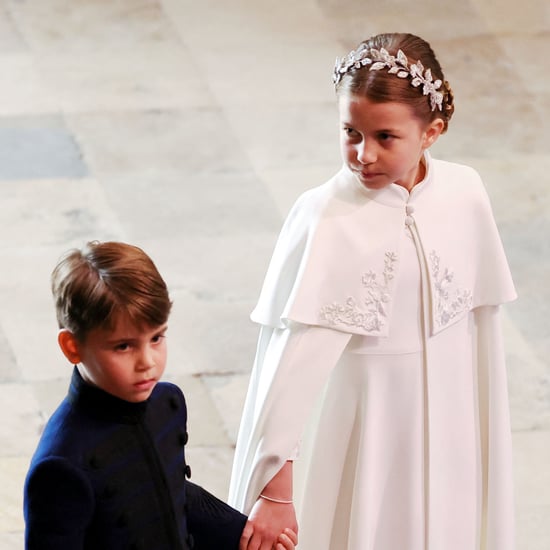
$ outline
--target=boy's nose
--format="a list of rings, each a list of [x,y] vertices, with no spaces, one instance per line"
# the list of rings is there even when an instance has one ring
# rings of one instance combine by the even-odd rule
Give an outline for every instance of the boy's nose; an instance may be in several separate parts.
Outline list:
[[[154,354],[151,349],[146,349],[142,351],[138,365],[139,370],[147,370],[155,366],[155,361]]]

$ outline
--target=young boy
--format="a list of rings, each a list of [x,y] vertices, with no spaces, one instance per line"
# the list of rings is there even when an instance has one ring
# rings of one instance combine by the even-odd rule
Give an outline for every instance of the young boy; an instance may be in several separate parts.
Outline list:
[[[187,414],[184,395],[176,385],[159,381],[164,371],[167,357],[166,332],[171,303],[166,285],[151,259],[140,248],[117,242],[90,242],[82,251],[72,250],[63,257],[52,273],[52,288],[59,327],[58,343],[66,358],[75,366],[68,394],[47,423],[29,469],[25,485],[26,549],[31,550],[121,550],[125,549],[164,550],[237,550],[247,518],[188,480],[192,473],[185,461],[184,448],[188,438],[186,427]],[[279,550],[293,550],[297,539],[291,530],[279,538]],[[249,536],[251,527],[249,523],[245,531]]]

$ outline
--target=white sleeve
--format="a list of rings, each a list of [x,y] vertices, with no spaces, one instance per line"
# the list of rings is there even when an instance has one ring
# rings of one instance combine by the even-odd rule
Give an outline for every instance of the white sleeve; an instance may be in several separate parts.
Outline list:
[[[475,309],[477,347],[477,372],[480,431],[482,488],[481,495],[482,522],[481,529],[482,547],[487,549],[510,550],[514,549],[514,522],[512,452],[512,444],[505,358],[500,321],[499,306],[485,306]]]
[[[290,328],[283,329],[262,327],[259,338],[257,352],[244,409],[235,453],[229,498],[229,503],[248,514],[261,491],[297,449],[309,415],[317,398],[348,342],[352,335],[323,327],[293,324]]]

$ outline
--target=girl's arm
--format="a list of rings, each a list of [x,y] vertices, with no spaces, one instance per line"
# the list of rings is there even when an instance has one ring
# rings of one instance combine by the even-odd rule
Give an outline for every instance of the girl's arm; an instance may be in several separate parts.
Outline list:
[[[230,504],[249,513],[249,521],[241,537],[240,550],[271,550],[276,547],[278,535],[287,527],[299,534],[294,503],[274,502],[265,497],[281,501],[292,501],[293,494],[292,479],[292,458],[302,437],[307,420],[324,385],[352,335],[327,328],[294,323],[288,329],[262,329],[238,438],[233,469]]]
[[[270,483],[283,466],[295,453],[316,400],[352,335],[321,327],[294,324],[290,329],[261,330],[261,338],[241,422],[234,461],[229,500],[230,504],[250,514],[260,494],[270,488]]]
[[[239,548],[241,550],[257,550],[265,548],[271,550],[273,543],[286,528],[290,528],[295,535],[298,531],[295,511],[292,499],[292,461],[287,461],[279,471],[265,487],[253,508],[249,517],[250,528],[243,531]],[[289,541],[279,538],[280,543]]]

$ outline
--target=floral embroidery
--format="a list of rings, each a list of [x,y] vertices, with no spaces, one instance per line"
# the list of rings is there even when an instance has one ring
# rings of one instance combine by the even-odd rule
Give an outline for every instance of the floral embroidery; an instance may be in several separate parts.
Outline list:
[[[388,251],[385,255],[385,266],[382,276],[384,281],[377,280],[377,274],[372,271],[365,273],[362,278],[362,284],[366,291],[366,295],[363,301],[363,307],[359,306],[353,297],[348,297],[344,304],[335,303],[322,307],[320,313],[321,320],[326,322],[330,325],[343,325],[359,327],[368,332],[378,332],[385,323],[387,316],[387,308],[390,301],[389,287],[394,275],[397,254]]]
[[[455,317],[461,313],[470,309],[473,301],[471,291],[466,289],[462,289],[458,287],[453,283],[454,273],[447,268],[442,271],[440,264],[440,258],[435,251],[432,251],[429,256],[432,275],[434,284],[435,322],[441,327],[446,325]]]

